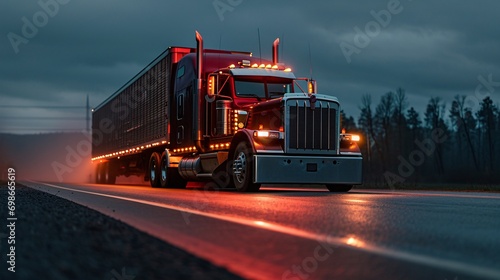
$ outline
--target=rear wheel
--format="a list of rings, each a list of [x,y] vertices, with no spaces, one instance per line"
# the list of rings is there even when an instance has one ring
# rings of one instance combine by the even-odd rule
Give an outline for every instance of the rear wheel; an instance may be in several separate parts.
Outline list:
[[[157,188],[161,187],[161,183],[160,180],[161,176],[160,165],[160,156],[157,152],[153,152],[150,157],[148,171],[149,169],[149,177],[150,183],[153,188]]]
[[[352,189],[353,186],[352,185],[338,184],[327,184],[326,186],[329,191],[332,192],[347,192]]]
[[[104,181],[102,181],[106,184],[115,184],[116,180],[116,171],[114,168],[114,164],[113,166],[112,162],[108,162],[103,166],[104,168]]]
[[[168,155],[167,151],[164,151],[161,156],[160,165],[160,183],[161,187],[166,188],[166,187],[173,188],[185,188],[187,183],[180,175],[177,168],[173,168],[169,167],[169,162]]]
[[[104,184],[105,182],[105,168],[104,163],[98,163],[96,169],[96,178],[95,182],[98,184]]]
[[[260,185],[253,182],[254,169],[253,166],[253,153],[251,147],[246,142],[242,142],[237,145],[233,157],[233,162],[229,165],[232,167],[230,171],[235,188],[239,191],[244,192],[254,192],[259,190]]]

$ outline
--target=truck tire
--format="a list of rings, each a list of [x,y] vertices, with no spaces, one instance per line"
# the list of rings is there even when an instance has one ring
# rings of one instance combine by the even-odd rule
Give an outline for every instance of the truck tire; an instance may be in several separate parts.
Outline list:
[[[150,183],[152,188],[157,188],[161,187],[160,176],[161,178],[160,163],[160,156],[157,152],[153,152],[150,157],[149,162],[149,169],[148,167],[149,177]]]
[[[242,142],[237,145],[231,162],[229,163],[232,168],[230,168],[230,173],[232,177],[234,185],[237,191],[244,192],[254,192],[259,191],[260,185],[253,182],[254,169],[253,166],[253,153],[251,147],[246,142]]]
[[[352,185],[338,184],[327,184],[326,186],[329,191],[332,192],[347,192],[352,189],[353,186]]]
[[[96,167],[95,175],[96,175],[95,179],[95,183],[98,184],[104,184],[105,171],[104,168],[104,163],[98,163]]]
[[[168,166],[168,154],[165,150],[161,155],[160,170],[160,186],[163,188],[185,188],[187,184],[187,180],[186,182],[180,175],[177,169],[178,168],[172,168]]]
[[[104,166],[105,175],[104,178],[104,183],[107,184],[111,184],[111,185],[115,184],[116,180],[116,172],[112,163],[113,162],[106,162]]]

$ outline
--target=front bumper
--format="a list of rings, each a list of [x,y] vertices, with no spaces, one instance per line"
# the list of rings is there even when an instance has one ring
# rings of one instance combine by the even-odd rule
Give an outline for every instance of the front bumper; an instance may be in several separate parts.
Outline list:
[[[349,157],[345,156],[297,156],[275,155],[254,155],[254,183],[271,183],[308,184],[347,184],[354,185],[362,183],[362,157],[358,156]]]

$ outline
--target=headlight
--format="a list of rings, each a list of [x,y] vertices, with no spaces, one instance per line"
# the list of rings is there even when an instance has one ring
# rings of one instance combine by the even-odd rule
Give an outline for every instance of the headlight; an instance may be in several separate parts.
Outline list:
[[[277,139],[281,139],[283,138],[281,133],[277,131],[258,130],[253,132],[254,137],[263,138]]]

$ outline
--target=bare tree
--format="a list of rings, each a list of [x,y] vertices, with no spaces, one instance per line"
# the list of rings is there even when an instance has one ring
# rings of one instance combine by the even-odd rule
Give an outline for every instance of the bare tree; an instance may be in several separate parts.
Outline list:
[[[489,166],[488,164],[490,175],[493,170],[494,163],[495,153],[494,141],[493,136],[496,130],[496,117],[499,113],[498,109],[493,103],[490,97],[487,97],[482,100],[480,109],[476,112],[476,116],[479,123],[479,128],[482,133],[486,135],[487,145],[487,153],[489,160],[488,159]]]
[[[394,110],[395,99],[395,95],[393,92],[389,92],[382,96],[380,102],[376,107],[374,122],[376,134],[377,142],[383,144],[382,151],[382,158],[381,158],[384,169],[390,163],[389,160],[391,157],[392,146],[390,141],[393,130],[392,123],[392,118]]]
[[[421,127],[422,122],[418,113],[412,106],[407,112],[407,123],[408,127],[411,132],[411,139],[417,139],[419,136],[419,134]]]
[[[456,95],[454,99],[451,107],[449,116],[458,133],[463,132],[465,136],[468,147],[471,154],[476,171],[480,171],[471,135],[472,131],[476,128],[476,122],[473,116],[471,109],[465,106],[465,102],[466,96],[460,96]]]
[[[375,133],[373,113],[371,107],[372,105],[371,96],[368,94],[362,96],[362,104],[360,108],[359,108],[361,112],[358,121],[358,125],[359,129],[363,131],[366,136],[366,140],[367,150],[368,155],[369,169],[372,170],[372,151],[374,147],[377,152],[377,154],[381,159],[383,156],[382,151],[380,145],[377,141],[376,133]]]
[[[438,129],[442,129],[446,131],[446,125],[443,119],[445,108],[444,104],[439,97],[434,97],[430,99],[430,100],[427,106],[425,114],[425,119],[426,127],[432,131]],[[442,143],[436,143],[435,159],[435,163],[439,174],[444,174],[443,151]]]
[[[405,90],[400,87],[397,90],[394,96],[395,100],[394,99],[393,117],[398,139],[397,154],[401,154],[403,151],[403,141],[404,135],[407,130],[407,121],[404,113],[408,105],[408,102],[405,94]]]
[[[348,132],[353,132],[357,130],[356,124],[354,118],[351,116],[348,117],[342,109],[340,113],[341,119],[341,129],[345,129],[347,133]]]

